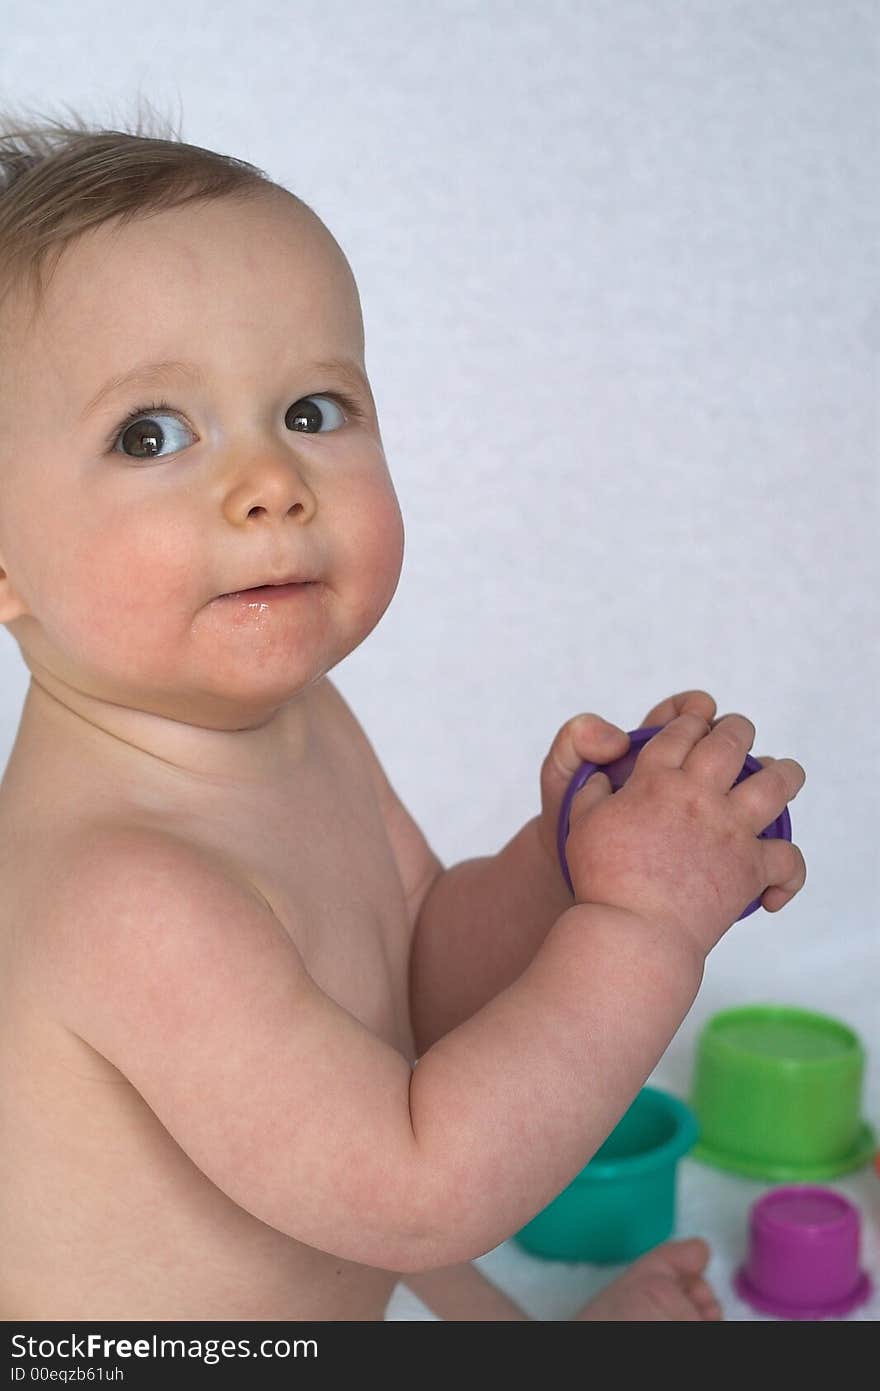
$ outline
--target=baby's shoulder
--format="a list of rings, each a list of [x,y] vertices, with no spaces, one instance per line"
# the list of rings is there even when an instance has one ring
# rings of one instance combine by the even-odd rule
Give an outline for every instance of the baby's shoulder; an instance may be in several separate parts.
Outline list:
[[[196,865],[216,873],[230,872],[231,864],[220,851],[190,837],[182,827],[160,825],[157,820],[120,811],[100,815],[92,813],[39,847],[45,871],[41,881],[47,900],[62,897],[71,879],[81,888],[98,888],[125,873],[137,872],[179,874]]]
[[[18,966],[64,994],[76,985],[76,965],[106,946],[110,934],[116,951],[124,959],[126,937],[135,945],[137,936],[155,929],[178,906],[191,901],[219,907],[236,903],[239,907],[273,911],[267,901],[238,864],[222,852],[190,839],[184,833],[122,818],[91,818],[43,849],[43,871],[21,865],[6,902],[17,901],[19,930],[15,934]]]

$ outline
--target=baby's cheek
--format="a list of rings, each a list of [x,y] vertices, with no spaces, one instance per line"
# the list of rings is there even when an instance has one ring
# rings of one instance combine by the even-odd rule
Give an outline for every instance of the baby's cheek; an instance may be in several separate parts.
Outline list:
[[[157,652],[167,647],[184,613],[187,596],[193,593],[193,566],[198,563],[192,555],[173,558],[159,534],[140,535],[129,527],[113,535],[108,533],[72,555],[65,583],[59,594],[59,626],[80,657],[102,664],[115,665],[121,660],[135,670],[145,662],[154,666]]]
[[[365,603],[375,622],[388,606],[399,582],[404,552],[404,525],[396,495],[390,482],[376,482],[360,496],[351,514],[356,520],[348,558],[354,565],[363,589]]]

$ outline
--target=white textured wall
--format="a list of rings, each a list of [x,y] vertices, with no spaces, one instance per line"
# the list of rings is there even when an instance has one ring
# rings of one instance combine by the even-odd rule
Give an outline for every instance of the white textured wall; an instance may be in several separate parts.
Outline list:
[[[797,757],[809,778],[791,813],[810,874],[804,893],[778,916],[760,912],[732,931],[710,960],[703,992],[658,1073],[685,1089],[695,1029],[709,1011],[751,999],[778,999],[839,1013],[862,1031],[874,1053],[868,1086],[876,1119],[878,1092],[878,459],[880,12],[870,0],[521,0],[397,0],[174,4],[3,0],[0,102],[74,106],[98,119],[132,110],[138,88],[175,117],[182,102],[184,138],[251,160],[312,204],[344,246],[362,290],[370,371],[407,529],[407,552],[399,592],[375,633],[332,674],[371,735],[392,780],[446,863],[499,848],[538,807],[538,767],[560,722],[589,709],[632,729],[661,696],[698,685],[757,724],[755,753]],[[2,753],[11,746],[27,676],[13,641],[2,636]]]

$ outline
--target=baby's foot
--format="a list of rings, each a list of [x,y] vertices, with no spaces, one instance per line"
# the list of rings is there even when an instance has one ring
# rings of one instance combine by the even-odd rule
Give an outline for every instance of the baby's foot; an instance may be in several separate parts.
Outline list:
[[[708,1244],[699,1237],[666,1242],[649,1251],[601,1291],[575,1318],[579,1320],[610,1321],[695,1321],[722,1319],[722,1311],[711,1287],[702,1276],[710,1254]]]

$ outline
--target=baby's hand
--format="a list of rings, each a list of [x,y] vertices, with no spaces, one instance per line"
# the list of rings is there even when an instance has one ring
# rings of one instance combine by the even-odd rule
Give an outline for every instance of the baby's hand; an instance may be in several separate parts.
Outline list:
[[[750,721],[738,714],[724,716],[711,729],[704,718],[689,712],[672,720],[643,747],[624,786],[612,795],[608,775],[596,771],[573,800],[565,853],[577,901],[611,905],[691,938],[705,957],[752,899],[758,897],[773,912],[790,900],[806,881],[805,861],[798,847],[783,839],[758,839],[805,783],[804,769],[792,759],[773,760],[734,787],[756,733]]]
[[[551,862],[558,868],[557,831],[562,804],[572,779],[584,762],[606,764],[624,756],[630,747],[629,733],[591,712],[573,717],[560,728],[542,765],[540,777],[542,809],[539,819],[539,838]],[[716,704],[712,696],[701,690],[689,690],[666,698],[650,711],[639,727],[646,728],[665,724],[681,714],[694,713],[709,721],[715,715]],[[584,787],[593,788],[594,777]]]

